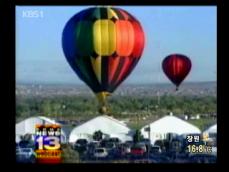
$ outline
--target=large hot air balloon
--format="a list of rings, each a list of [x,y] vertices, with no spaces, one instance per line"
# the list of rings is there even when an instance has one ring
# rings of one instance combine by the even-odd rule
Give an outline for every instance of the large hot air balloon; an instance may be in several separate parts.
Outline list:
[[[64,29],[62,39],[62,44],[64,53],[68,62],[79,78],[85,82],[92,90],[96,94],[99,101],[102,112],[106,112],[106,97],[112,93],[127,77],[132,71],[138,62],[142,54],[145,40],[144,33],[139,21],[127,12],[119,8],[107,7],[92,7],[94,8],[89,8],[82,11],[73,16],[67,23]]]
[[[189,73],[191,69],[192,65],[191,61],[187,56],[179,54],[173,54],[168,56],[163,60],[162,65],[163,70],[166,75],[176,86],[176,89],[177,91],[179,86]]]

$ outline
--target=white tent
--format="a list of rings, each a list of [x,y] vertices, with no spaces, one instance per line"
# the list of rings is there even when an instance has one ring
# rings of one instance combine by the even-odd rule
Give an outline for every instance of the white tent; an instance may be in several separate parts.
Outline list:
[[[16,139],[15,137],[16,142],[19,142],[20,140],[20,136],[22,136],[26,134],[30,134],[35,135],[35,128],[36,124],[43,124],[41,125],[48,124],[60,124],[46,117],[40,116],[36,117],[31,117],[24,120],[16,124]],[[66,135],[64,131],[62,129],[61,132],[61,142],[64,143],[66,142]]]
[[[203,133],[208,133],[217,134],[217,124],[215,124],[206,129]]]
[[[99,130],[104,134],[110,137],[116,137],[120,139],[122,141],[132,140],[132,136],[133,134],[132,130],[125,125],[125,124],[111,117],[107,116],[103,115],[105,116],[99,116],[92,119],[74,128],[71,132],[69,138],[69,142],[72,143],[81,138],[84,138],[88,140],[91,140],[94,133],[95,132]]]
[[[150,139],[152,144],[154,144],[156,140],[165,139],[167,134],[170,133],[176,134],[178,135],[196,133],[194,134],[199,134],[201,133],[200,129],[189,123],[174,116],[165,116],[158,120],[153,122],[148,125],[144,126],[141,130],[141,132],[145,138],[149,138],[149,133],[150,135]],[[150,127],[150,132],[146,129]]]

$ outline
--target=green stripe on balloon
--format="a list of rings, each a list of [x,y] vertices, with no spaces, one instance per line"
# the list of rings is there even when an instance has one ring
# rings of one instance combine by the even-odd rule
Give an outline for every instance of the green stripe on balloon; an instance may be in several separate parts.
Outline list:
[[[90,56],[93,52],[93,23],[90,21],[80,21],[79,23],[78,21],[76,28],[75,27],[76,33],[76,43],[78,50],[78,55],[81,56]]]

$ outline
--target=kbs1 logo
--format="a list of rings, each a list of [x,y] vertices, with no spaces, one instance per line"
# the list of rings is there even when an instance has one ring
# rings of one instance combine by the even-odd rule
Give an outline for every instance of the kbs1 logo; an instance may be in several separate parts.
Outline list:
[[[35,151],[37,156],[37,162],[40,163],[60,163],[61,161],[61,129],[60,125],[54,124],[50,125],[36,125],[36,132],[35,143],[36,147]]]

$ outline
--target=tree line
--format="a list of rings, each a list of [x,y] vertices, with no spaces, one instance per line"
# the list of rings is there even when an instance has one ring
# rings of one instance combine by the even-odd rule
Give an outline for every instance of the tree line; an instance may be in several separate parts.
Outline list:
[[[210,96],[203,97],[189,96],[172,96],[164,95],[159,98],[157,97],[139,97],[125,96],[117,97],[119,96],[109,97],[108,102],[110,112],[114,115],[119,116],[126,116],[134,114],[160,114],[164,115],[165,113],[172,112],[176,114],[201,114],[216,113],[216,97]],[[16,96],[16,117],[25,117],[41,115],[50,116],[54,115],[67,117],[72,116],[93,116],[98,115],[98,104],[96,98],[76,96],[66,96],[44,97],[24,97]]]

